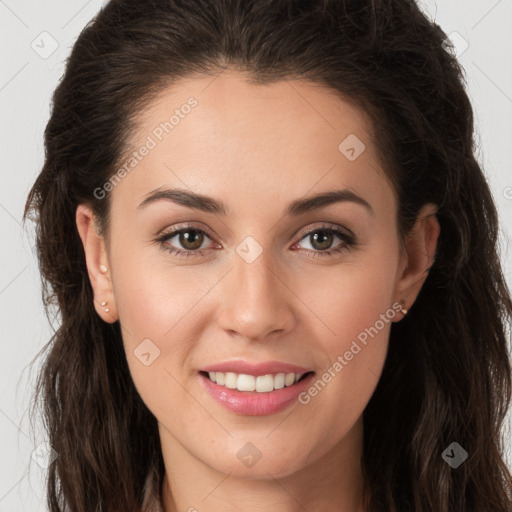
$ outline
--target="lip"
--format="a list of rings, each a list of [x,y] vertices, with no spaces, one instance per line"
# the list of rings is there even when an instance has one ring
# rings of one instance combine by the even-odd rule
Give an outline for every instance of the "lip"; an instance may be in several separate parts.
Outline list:
[[[227,361],[212,365],[199,369],[199,371],[207,372],[231,372],[239,374],[244,374],[256,376],[260,376],[269,374],[284,373],[306,373],[314,370],[310,368],[306,368],[292,364],[276,361],[270,361],[259,363],[253,363],[241,360],[235,360],[233,361]]]
[[[261,416],[274,414],[283,410],[290,406],[294,402],[298,401],[298,396],[309,387],[315,374],[311,372],[298,382],[291,386],[265,393],[253,392],[243,392],[236,389],[230,389],[212,382],[207,376],[200,373],[198,374],[203,386],[212,398],[230,411],[234,412],[241,415],[254,416]],[[289,365],[294,368],[299,368],[292,365]]]

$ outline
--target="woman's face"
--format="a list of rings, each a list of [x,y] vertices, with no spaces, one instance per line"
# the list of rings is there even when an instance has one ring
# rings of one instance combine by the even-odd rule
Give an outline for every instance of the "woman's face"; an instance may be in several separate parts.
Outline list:
[[[268,85],[248,85],[241,73],[226,71],[217,76],[183,80],[167,90],[141,115],[124,171],[111,186],[111,220],[108,253],[99,238],[86,249],[97,311],[107,321],[120,320],[129,368],[138,392],[159,423],[163,449],[186,454],[216,470],[250,478],[283,477],[362,443],[362,414],[379,380],[385,359],[392,322],[402,320],[399,301],[408,309],[418,293],[433,255],[437,234],[430,236],[423,222],[405,254],[399,251],[396,217],[397,203],[372,142],[370,120],[358,109],[322,87],[303,81],[283,81]],[[202,370],[223,369],[214,384]],[[312,372],[295,384],[288,374]],[[337,199],[309,199],[338,191]],[[105,272],[96,271],[101,263],[109,269]],[[99,303],[108,301],[108,313]],[[179,227],[183,234],[170,234]]]

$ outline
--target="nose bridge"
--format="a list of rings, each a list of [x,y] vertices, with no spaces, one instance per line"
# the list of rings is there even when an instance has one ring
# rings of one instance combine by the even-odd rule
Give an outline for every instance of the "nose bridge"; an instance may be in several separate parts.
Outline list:
[[[255,340],[264,338],[273,331],[289,329],[293,320],[293,314],[290,308],[289,297],[290,292],[283,283],[272,261],[270,248],[264,249],[253,237],[248,237],[239,244],[233,257],[233,268],[228,280],[226,294],[226,300],[222,306],[221,327],[231,332],[235,331],[244,337]]]

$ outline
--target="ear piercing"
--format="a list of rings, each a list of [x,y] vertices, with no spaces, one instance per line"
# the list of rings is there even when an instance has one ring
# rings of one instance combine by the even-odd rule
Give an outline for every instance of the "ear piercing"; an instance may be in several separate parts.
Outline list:
[[[107,301],[103,301],[102,300],[101,305],[104,309],[104,311],[108,313],[110,310],[107,306],[108,306],[108,302]],[[102,273],[106,273],[108,269],[107,268],[105,265],[101,264],[99,268]]]
[[[401,312],[402,312],[404,316],[408,313],[408,310],[406,309],[402,306]],[[404,304],[403,300],[402,302],[401,300],[401,304]]]

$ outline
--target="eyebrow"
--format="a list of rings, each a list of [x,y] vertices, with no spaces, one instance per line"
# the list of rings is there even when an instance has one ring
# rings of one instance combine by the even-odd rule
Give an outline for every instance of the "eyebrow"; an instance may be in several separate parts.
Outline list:
[[[208,213],[214,213],[224,215],[231,214],[230,210],[224,202],[211,197],[195,193],[188,190],[174,188],[170,189],[161,187],[148,193],[138,207],[139,211],[151,204],[157,201],[166,200],[182,206],[202,211]],[[370,213],[374,216],[375,212],[367,201],[350,190],[346,189],[341,189],[317,194],[309,197],[296,200],[290,203],[284,215],[297,216],[320,209],[332,204],[342,202],[351,202],[362,206]]]

